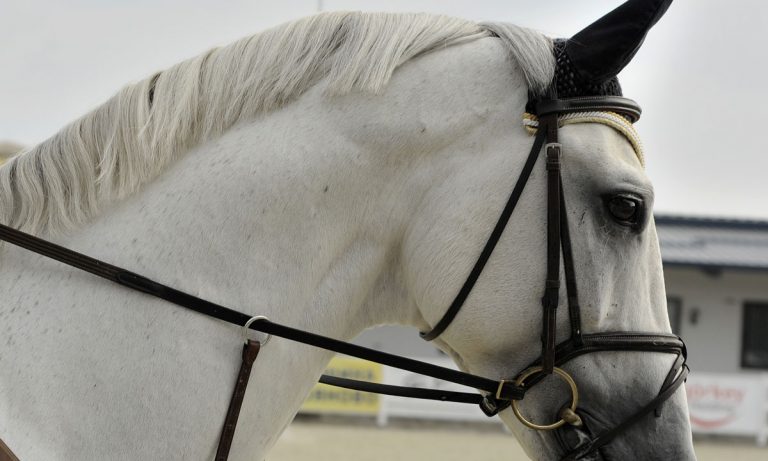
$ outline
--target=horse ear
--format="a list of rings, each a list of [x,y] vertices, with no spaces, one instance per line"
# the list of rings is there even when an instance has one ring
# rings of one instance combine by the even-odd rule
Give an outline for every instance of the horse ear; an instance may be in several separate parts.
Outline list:
[[[648,31],[666,11],[673,0],[629,0],[587,27],[568,40],[565,46],[565,51],[581,77],[586,81],[592,83],[601,83],[617,75],[633,57],[642,43]]]

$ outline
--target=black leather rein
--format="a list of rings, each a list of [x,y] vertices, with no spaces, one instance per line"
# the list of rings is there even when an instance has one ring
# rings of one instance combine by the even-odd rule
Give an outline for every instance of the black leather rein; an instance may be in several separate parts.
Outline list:
[[[253,330],[365,360],[489,392],[487,397],[478,394],[376,384],[325,375],[319,381],[327,384],[364,390],[371,392],[407,397],[465,403],[481,404],[484,399],[499,400],[518,400],[523,398],[526,390],[507,381],[499,381],[372,349],[282,325],[265,319],[259,319],[248,327]],[[90,257],[4,225],[0,223],[0,239],[20,247],[90,273],[131,289],[139,291],[208,316],[242,327],[251,319],[249,315],[186,293],[127,270]],[[490,405],[480,405],[485,411]]]

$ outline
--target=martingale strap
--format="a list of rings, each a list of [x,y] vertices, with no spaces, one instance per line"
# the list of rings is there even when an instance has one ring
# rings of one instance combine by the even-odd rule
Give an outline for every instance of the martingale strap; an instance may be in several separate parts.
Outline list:
[[[236,427],[254,361],[257,357],[262,343],[248,339],[244,345],[243,349],[241,366],[227,412],[215,459],[215,461],[227,461],[234,437]]]

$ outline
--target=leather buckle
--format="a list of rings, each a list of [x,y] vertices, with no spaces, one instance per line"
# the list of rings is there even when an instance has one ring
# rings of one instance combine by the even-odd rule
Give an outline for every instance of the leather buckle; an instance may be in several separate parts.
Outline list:
[[[549,154],[550,150],[558,155],[561,151],[562,148],[562,144],[558,142],[552,142],[545,144],[545,151]]]
[[[503,379],[499,381],[499,385],[496,392],[495,397],[496,399],[501,400],[502,400],[501,394],[504,386],[507,382],[508,383],[512,381],[505,380]]]
[[[499,413],[499,408],[497,403],[488,397],[484,397],[481,401],[479,405],[484,414],[489,417],[492,417]]]
[[[554,142],[545,144],[546,158],[546,171],[559,171],[561,166],[561,151],[562,145],[557,142]]]

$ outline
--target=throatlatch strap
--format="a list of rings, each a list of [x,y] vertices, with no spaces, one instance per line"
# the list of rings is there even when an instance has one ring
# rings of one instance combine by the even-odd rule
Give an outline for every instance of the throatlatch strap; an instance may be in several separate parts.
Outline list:
[[[505,207],[488,239],[475,264],[459,292],[439,322],[428,332],[419,333],[423,340],[430,341],[438,337],[451,323],[463,305],[483,270],[502,234],[518,202],[533,169],[546,137],[546,130],[539,130],[534,141],[532,148]]]
[[[234,436],[237,423],[251,372],[253,364],[260,350],[260,344],[258,341],[248,340],[243,348],[241,365],[226,416],[217,451],[214,461],[227,461]]]

